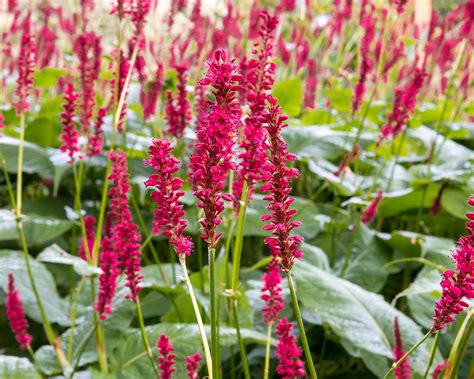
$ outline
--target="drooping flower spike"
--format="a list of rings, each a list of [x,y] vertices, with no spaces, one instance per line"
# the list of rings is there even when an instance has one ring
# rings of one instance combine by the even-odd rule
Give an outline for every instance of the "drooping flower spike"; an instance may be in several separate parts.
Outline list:
[[[263,317],[266,324],[268,325],[277,321],[279,313],[284,307],[283,302],[283,298],[281,295],[282,289],[281,284],[282,280],[279,267],[275,259],[273,258],[262,278],[263,283],[261,299],[266,303],[262,311]]]
[[[63,128],[60,139],[63,143],[60,149],[63,152],[67,152],[69,159],[68,163],[73,165],[75,160],[76,155],[80,150],[78,137],[78,133],[74,119],[77,105],[76,102],[80,95],[74,91],[74,87],[71,83],[67,83],[64,95],[64,102],[63,106],[64,110],[60,115],[62,120]]]
[[[232,200],[231,196],[223,193],[228,172],[235,169],[236,165],[232,160],[236,132],[240,126],[241,109],[237,98],[240,78],[235,62],[229,59],[227,53],[223,50],[216,50],[208,63],[208,74],[200,81],[201,85],[209,86],[209,91],[213,93],[214,100],[208,101],[207,108],[200,113],[197,128],[197,143],[193,154],[190,159],[190,177],[194,187],[193,193],[198,199],[198,206],[204,210],[204,216],[200,223],[203,231],[202,236],[211,248],[215,248],[222,234],[217,232],[217,227],[222,222],[220,215],[224,209],[224,200]]]
[[[284,379],[294,379],[298,377],[304,377],[306,374],[304,368],[304,363],[300,358],[302,354],[301,349],[297,346],[295,337],[290,334],[293,328],[293,324],[289,323],[286,318],[282,318],[277,327],[278,342],[276,348],[276,354],[278,358],[277,373]]]
[[[160,233],[169,239],[177,254],[183,254],[187,256],[191,253],[193,246],[191,238],[183,235],[183,232],[187,225],[187,221],[183,217],[185,213],[183,207],[180,203],[180,198],[185,194],[182,190],[183,181],[179,178],[175,176],[179,168],[179,160],[174,157],[171,153],[173,149],[170,142],[166,140],[160,140],[154,139],[149,151],[149,157],[145,162],[146,165],[152,167],[155,171],[144,184],[148,187],[154,187],[151,196],[157,207],[154,212],[153,225],[153,233]]]
[[[378,207],[383,198],[383,190],[379,189],[376,196],[374,200],[372,200],[365,210],[363,212],[361,216],[361,221],[363,224],[367,224],[371,222],[375,219],[377,213]]]
[[[159,356],[157,360],[159,364],[160,374],[160,379],[171,379],[174,371],[175,371],[174,364],[175,366],[175,356],[173,353],[174,349],[171,344],[170,340],[165,334],[161,334],[157,342],[157,346],[159,354]]]
[[[403,343],[401,336],[400,329],[398,321],[398,316],[394,320],[394,340],[395,342],[393,350],[393,361],[397,362],[405,355],[406,351],[404,350]],[[394,372],[396,379],[411,379],[411,367],[409,362],[409,358],[404,359],[394,370]]]
[[[271,176],[268,182],[261,187],[261,191],[268,194],[263,198],[270,203],[267,207],[270,213],[261,217],[262,221],[269,222],[262,229],[271,231],[272,236],[265,239],[264,243],[268,246],[272,254],[279,262],[283,270],[288,272],[292,269],[295,259],[302,259],[303,253],[298,246],[304,240],[302,236],[291,234],[294,229],[300,226],[301,222],[292,220],[297,211],[291,208],[294,198],[290,196],[291,191],[290,182],[299,175],[298,169],[287,167],[287,164],[296,160],[296,156],[288,152],[286,143],[281,134],[282,129],[287,126],[286,121],[288,117],[281,113],[281,107],[277,105],[277,100],[269,95],[268,100],[268,111],[262,118],[268,137],[267,147],[269,154],[267,161],[271,166]]]
[[[22,303],[21,302],[18,291],[15,287],[14,278],[13,273],[8,273],[8,284],[5,302],[6,311],[11,330],[15,335],[16,340],[19,344],[21,349],[24,350],[29,348],[33,337],[28,332],[28,325]]]

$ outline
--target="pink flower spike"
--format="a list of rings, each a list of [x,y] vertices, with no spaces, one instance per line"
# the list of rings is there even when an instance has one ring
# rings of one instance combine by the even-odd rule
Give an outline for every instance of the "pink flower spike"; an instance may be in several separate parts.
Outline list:
[[[303,237],[298,235],[291,235],[292,231],[300,225],[292,221],[293,217],[296,211],[290,207],[294,200],[290,195],[291,190],[290,183],[292,179],[297,178],[299,174],[298,169],[287,167],[287,164],[296,160],[296,156],[288,152],[286,143],[281,134],[282,129],[288,125],[284,123],[287,117],[281,113],[281,107],[277,105],[277,100],[271,96],[268,96],[269,109],[262,118],[268,137],[267,147],[269,154],[267,161],[272,168],[271,175],[269,181],[260,188],[262,192],[269,193],[263,198],[269,202],[267,208],[271,213],[262,217],[263,221],[271,221],[264,226],[264,230],[271,230],[272,236],[265,239],[264,242],[269,248],[273,256],[278,259],[284,271],[291,271],[294,264],[295,259],[302,259],[303,253],[299,248],[299,243],[303,241]]]
[[[95,225],[96,221],[93,216],[86,215],[84,218],[84,223],[86,235],[87,246],[87,250],[88,254],[86,254],[86,250],[82,238],[80,240],[79,256],[84,260],[87,260],[87,256],[90,255],[93,249],[95,238]]]
[[[67,152],[69,157],[69,164],[73,165],[75,160],[75,155],[80,152],[78,137],[78,132],[74,121],[75,111],[77,106],[76,102],[79,97],[78,93],[74,92],[74,86],[70,83],[68,83],[65,90],[64,99],[65,103],[63,104],[64,112],[60,114],[62,120],[63,128],[60,139],[64,144],[59,148],[63,152]]]
[[[277,342],[276,353],[278,360],[277,373],[284,379],[294,379],[297,377],[304,377],[306,374],[304,368],[304,362],[300,358],[302,353],[301,349],[297,346],[295,337],[290,335],[293,328],[292,324],[288,322],[286,318],[282,318],[277,326],[278,344]]]
[[[401,337],[399,325],[398,320],[398,316],[394,320],[394,335],[395,345],[393,349],[393,359],[395,363],[404,356],[406,352],[403,347],[403,343]],[[394,371],[395,377],[398,379],[411,379],[411,367],[409,363],[409,358],[406,358]]]
[[[17,290],[15,287],[13,273],[8,273],[8,285],[5,302],[7,316],[11,329],[15,335],[16,339],[19,344],[21,349],[24,350],[29,348],[33,337],[28,332],[28,324],[22,304]]]
[[[165,120],[168,127],[168,132],[178,139],[182,138],[185,130],[192,118],[191,107],[189,103],[187,89],[188,77],[187,73],[188,71],[188,67],[187,63],[183,63],[183,64],[175,66],[178,78],[177,91],[177,96],[174,98],[171,91],[166,92],[167,97],[165,111],[166,116]]]
[[[199,379],[198,372],[199,366],[202,359],[201,355],[197,351],[196,353],[190,356],[185,357],[187,375],[189,379]]]
[[[175,364],[175,355],[171,352],[175,351],[170,342],[170,340],[165,334],[161,334],[157,342],[158,351],[160,355],[157,360],[159,364],[160,374],[160,379],[171,379],[172,375],[175,370],[174,366]]]
[[[433,370],[432,379],[441,379],[440,375],[441,375],[446,366],[448,362],[447,358],[446,360],[444,360],[436,366],[434,372]]]
[[[208,74],[199,81],[201,85],[209,86],[214,99],[208,102],[207,108],[201,111],[197,127],[197,141],[195,149],[190,159],[190,177],[194,187],[193,193],[198,200],[198,206],[204,210],[204,217],[200,222],[203,232],[203,237],[211,248],[215,248],[221,235],[216,230],[221,221],[220,215],[224,209],[224,201],[230,198],[223,193],[228,172],[235,169],[235,164],[232,160],[236,133],[240,126],[241,109],[238,100],[239,82],[241,78],[237,71],[237,67],[233,60],[229,60],[227,53],[223,50],[216,50],[208,62]]]
[[[113,239],[114,248],[119,258],[120,265],[123,269],[127,278],[126,286],[130,289],[130,293],[125,296],[136,302],[139,293],[141,289],[139,285],[143,277],[140,273],[141,269],[140,263],[141,259],[140,246],[140,241],[141,237],[138,231],[138,226],[133,222],[128,200],[128,194],[130,190],[129,179],[129,175],[127,172],[127,154],[117,150],[110,153],[109,158],[112,162],[112,169],[109,178],[113,184],[109,191],[110,205],[109,215],[113,226],[112,229],[114,233],[111,238]]]
[[[383,198],[383,190],[379,189],[377,192],[376,198],[372,201],[364,211],[361,216],[361,221],[364,225],[371,222],[375,219],[377,212],[378,207]]]
[[[96,121],[94,125],[93,133],[89,134],[88,149],[88,156],[90,157],[102,154],[102,149],[104,144],[103,131],[104,118],[106,114],[106,108],[99,108]]]
[[[177,254],[190,255],[193,245],[191,238],[183,235],[183,232],[187,225],[187,221],[183,217],[185,213],[183,207],[180,203],[180,198],[185,194],[182,190],[182,185],[183,181],[175,176],[179,169],[179,161],[171,153],[173,148],[169,141],[154,139],[149,152],[150,157],[145,162],[146,165],[152,167],[155,171],[144,184],[148,187],[154,187],[151,196],[157,207],[154,212],[153,227],[153,233],[160,233],[164,236],[169,238]]]
[[[281,285],[282,280],[280,272],[280,268],[277,264],[275,260],[272,260],[262,278],[263,284],[261,298],[266,304],[262,311],[265,322],[268,325],[277,321],[279,313],[284,307],[283,302],[283,298],[281,295],[282,290]]]
[[[17,115],[19,116],[26,112],[29,108],[28,98],[30,94],[34,80],[34,76],[36,56],[36,47],[34,42],[34,38],[31,32],[31,13],[28,13],[23,24],[23,33],[21,37],[21,43],[19,56],[17,65],[18,69],[18,75],[16,91],[17,101],[12,105],[15,107]]]

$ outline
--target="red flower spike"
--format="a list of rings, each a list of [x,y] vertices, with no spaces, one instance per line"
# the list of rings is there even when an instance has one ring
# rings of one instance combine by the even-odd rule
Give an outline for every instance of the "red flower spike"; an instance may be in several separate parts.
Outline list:
[[[87,250],[89,254],[93,251],[93,249],[95,238],[95,225],[96,221],[93,216],[86,215],[84,218],[84,225],[86,234]],[[87,260],[87,256],[85,248],[82,237],[80,240],[79,255],[83,260]]]
[[[300,227],[301,222],[291,220],[296,212],[291,206],[294,200],[290,195],[291,189],[289,185],[292,179],[298,177],[299,173],[297,169],[287,167],[287,163],[295,161],[297,156],[288,152],[286,143],[281,135],[282,129],[287,126],[286,121],[287,117],[281,113],[281,107],[277,105],[277,100],[270,95],[268,99],[269,105],[268,112],[262,118],[268,137],[267,147],[269,154],[267,161],[272,169],[269,181],[261,187],[261,191],[268,194],[263,199],[269,202],[267,208],[271,213],[260,217],[264,221],[271,221],[262,228],[271,231],[272,237],[265,238],[264,242],[269,248],[272,254],[280,263],[284,271],[291,271],[295,259],[302,259],[303,253],[299,248],[299,243],[303,242],[303,237],[298,235],[290,235],[294,228]]]
[[[441,375],[446,366],[448,362],[448,360],[444,360],[436,366],[434,372],[433,370],[432,379],[441,379],[440,375]]]
[[[157,360],[159,364],[160,374],[160,379],[171,379],[172,375],[175,370],[174,366],[175,364],[175,355],[171,352],[175,351],[170,342],[170,340],[167,336],[162,334],[159,338],[157,342],[158,351],[160,355]]]
[[[403,347],[403,343],[401,337],[399,325],[398,320],[398,316],[394,320],[394,335],[395,345],[393,351],[393,359],[395,363],[404,356],[406,352]],[[409,363],[409,358],[407,358],[396,368],[394,370],[394,374],[397,379],[411,379],[411,367]]]
[[[191,253],[193,246],[191,238],[184,236],[183,232],[187,225],[187,221],[183,217],[185,214],[183,207],[180,203],[180,199],[184,194],[182,187],[183,181],[175,176],[179,168],[179,161],[171,153],[173,148],[169,141],[154,139],[149,151],[150,157],[145,162],[146,165],[152,167],[155,171],[144,184],[148,187],[154,187],[151,196],[157,207],[154,212],[153,227],[153,233],[160,233],[169,239],[177,254],[183,254],[187,256]]]
[[[129,60],[125,56],[121,50],[120,53],[120,60],[119,71],[114,81],[118,80],[117,102],[121,97],[125,90],[124,99],[127,99],[128,92],[125,87],[126,79],[130,68],[130,64]],[[124,125],[126,117],[127,111],[127,106],[126,101],[124,101],[119,117],[117,128],[118,132],[121,133],[124,131]],[[115,90],[115,83],[113,83],[113,87]]]
[[[111,238],[112,238],[115,250],[119,258],[120,265],[123,269],[127,278],[126,286],[130,289],[130,293],[125,296],[135,301],[140,291],[139,283],[143,277],[140,273],[141,268],[140,265],[141,258],[140,247],[140,241],[141,237],[138,231],[138,226],[133,223],[132,217],[128,202],[128,194],[130,190],[129,179],[129,175],[127,172],[127,154],[117,150],[110,153],[109,158],[112,162],[112,169],[109,178],[113,184],[109,191],[110,205],[109,215],[114,233]]]
[[[155,115],[156,111],[157,102],[160,95],[162,91],[164,83],[164,71],[163,64],[159,61],[157,69],[155,73],[155,77],[149,85],[147,92],[143,88],[141,91],[140,98],[143,108],[144,119],[147,121],[151,119]]]
[[[233,60],[229,60],[227,54],[224,50],[216,50],[208,63],[208,74],[199,81],[201,85],[209,86],[214,98],[200,114],[197,127],[197,141],[195,149],[190,161],[190,175],[194,188],[193,193],[198,200],[198,206],[204,210],[204,217],[200,222],[203,232],[202,236],[211,247],[215,248],[221,235],[216,233],[217,226],[221,223],[220,215],[224,209],[224,200],[231,200],[230,196],[223,193],[228,172],[235,169],[235,164],[232,160],[235,135],[240,125],[241,108],[237,98],[239,89],[238,84],[241,78],[237,71],[237,67]]]
[[[306,374],[304,368],[304,362],[300,358],[302,353],[301,349],[297,346],[295,337],[290,335],[293,328],[292,324],[288,322],[286,318],[282,318],[277,327],[278,342],[276,349],[276,354],[278,358],[277,372],[281,377],[283,379],[294,379],[298,377],[304,377]]]
[[[18,75],[16,91],[17,101],[12,105],[15,107],[17,115],[19,116],[26,112],[29,108],[28,97],[31,91],[34,79],[35,64],[36,58],[36,49],[33,36],[31,32],[31,13],[28,13],[23,24],[23,32],[21,38],[20,52],[17,64],[18,70]]]
[[[468,303],[463,300],[465,298],[470,299],[474,298],[474,212],[469,212],[465,214],[468,219],[466,225],[466,229],[469,234],[458,239],[457,246],[452,254],[452,257],[456,265],[455,270],[447,270],[443,273],[441,282],[442,292],[441,298],[436,304],[433,319],[432,332],[437,332],[445,328],[447,323],[455,321],[455,315],[462,313],[463,310],[468,307]],[[468,200],[469,205],[474,206],[474,196]]]
[[[199,379],[198,373],[199,365],[202,360],[202,358],[198,351],[196,353],[190,356],[185,357],[187,376],[190,379]]]
[[[273,43],[275,30],[278,24],[278,17],[272,16],[267,11],[261,11],[260,40],[254,47],[252,52],[256,57],[249,60],[246,65],[245,91],[251,114],[245,119],[245,126],[244,135],[240,147],[242,151],[238,156],[240,162],[233,185],[234,207],[238,211],[244,181],[246,181],[251,195],[257,180],[269,180],[269,166],[266,162],[265,142],[266,134],[262,124],[262,117],[266,107],[266,99],[272,88],[274,83],[275,64],[272,60],[274,53]]]
[[[192,118],[191,107],[189,103],[187,90],[188,76],[187,78],[188,67],[187,63],[183,63],[183,64],[175,66],[178,78],[177,91],[177,95],[175,100],[171,91],[167,91],[167,96],[165,110],[165,121],[168,127],[168,132],[178,139],[182,138],[185,130],[189,124]]]
[[[11,330],[15,335],[16,340],[19,344],[21,349],[24,350],[29,348],[33,337],[28,332],[28,327],[29,327],[21,301],[17,290],[15,286],[13,274],[9,272],[8,277],[8,285],[5,302],[6,311]]]
[[[364,225],[371,222],[375,219],[377,212],[378,207],[383,198],[383,190],[379,189],[377,192],[376,198],[372,201],[364,211],[361,216],[361,221]]]
[[[75,160],[75,155],[80,152],[78,137],[78,132],[74,121],[75,111],[77,106],[76,102],[80,95],[74,91],[74,86],[70,83],[68,83],[65,90],[64,97],[65,104],[63,104],[64,112],[60,113],[61,120],[62,118],[63,129],[60,136],[60,139],[63,143],[60,149],[63,152],[67,152],[69,157],[69,164],[73,165]]]
[[[280,268],[277,264],[275,260],[272,260],[262,278],[263,284],[261,298],[266,304],[262,311],[265,322],[268,325],[277,321],[279,313],[284,307],[283,302],[283,298],[281,295],[282,289],[281,284],[282,280],[280,272]]]
[[[103,144],[104,146],[103,130],[104,118],[106,114],[106,108],[100,108],[98,111],[96,121],[94,125],[93,133],[89,135],[88,148],[88,156],[90,157],[102,154]]]

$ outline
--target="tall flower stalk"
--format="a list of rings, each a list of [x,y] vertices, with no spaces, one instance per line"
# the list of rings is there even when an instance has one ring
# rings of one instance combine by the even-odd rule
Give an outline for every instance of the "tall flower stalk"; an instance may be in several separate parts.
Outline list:
[[[208,62],[208,73],[199,83],[208,86],[214,97],[214,101],[209,101],[207,109],[201,112],[197,128],[197,143],[193,154],[190,160],[191,180],[194,186],[193,193],[198,200],[198,205],[203,211],[204,215],[200,222],[202,230],[202,237],[208,245],[209,259],[210,310],[211,336],[211,347],[213,363],[213,376],[217,378],[219,365],[218,348],[217,319],[217,305],[215,275],[215,258],[216,248],[222,233],[217,231],[217,227],[222,223],[221,214],[224,209],[224,201],[232,199],[230,195],[224,193],[226,182],[227,173],[236,168],[235,164],[232,160],[235,135],[240,125],[240,118],[241,112],[237,97],[239,88],[240,75],[238,73],[236,64],[228,56],[224,50],[216,50]]]
[[[187,225],[187,221],[183,217],[185,213],[183,207],[180,203],[180,199],[184,194],[182,187],[183,181],[175,175],[179,169],[179,162],[171,153],[173,148],[168,140],[154,140],[149,152],[150,156],[144,163],[153,168],[154,172],[144,184],[148,187],[154,187],[151,196],[157,207],[154,212],[153,229],[153,233],[159,233],[168,238],[176,253],[178,254],[183,273],[183,280],[188,288],[199,329],[205,354],[210,379],[213,379],[212,366],[212,358],[201,315],[192,284],[189,278],[186,263],[186,257],[190,255],[193,248],[193,244],[190,237],[184,236],[183,232]]]
[[[290,207],[294,200],[290,195],[291,191],[290,183],[292,179],[298,177],[299,173],[297,169],[288,167],[287,164],[296,160],[296,156],[287,151],[287,145],[281,134],[283,128],[288,125],[284,123],[288,117],[283,115],[276,99],[268,95],[268,112],[263,116],[264,126],[267,132],[268,138],[267,148],[269,152],[268,161],[272,168],[270,180],[260,188],[262,192],[269,193],[263,199],[269,202],[267,208],[271,213],[262,216],[262,220],[269,223],[262,228],[271,232],[272,236],[267,238],[263,241],[268,247],[272,255],[287,276],[294,312],[297,319],[302,343],[305,354],[310,377],[315,379],[317,376],[308,343],[292,277],[292,269],[296,259],[302,259],[303,253],[299,248],[299,244],[304,241],[302,236],[291,234],[293,230],[302,224],[298,221],[292,221],[296,211]]]

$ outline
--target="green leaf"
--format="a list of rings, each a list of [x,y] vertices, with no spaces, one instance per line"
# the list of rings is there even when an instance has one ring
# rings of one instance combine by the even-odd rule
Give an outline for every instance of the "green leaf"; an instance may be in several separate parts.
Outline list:
[[[441,204],[444,210],[457,218],[465,220],[467,212],[471,212],[472,207],[469,206],[467,202],[470,197],[470,192],[464,191],[460,189],[448,187],[443,192],[441,200]]]
[[[15,357],[15,356],[0,355],[0,377],[7,379],[41,379],[40,374],[36,370],[32,362],[26,358]]]
[[[68,72],[67,70],[50,67],[46,67],[41,70],[36,72],[35,73],[35,87],[46,89],[55,86],[59,78],[64,75]]]
[[[29,142],[24,142],[23,172],[30,174],[35,173],[45,178],[54,178],[54,169],[45,150],[36,145]],[[17,173],[19,139],[3,136],[0,140],[0,149],[4,155],[8,172],[13,173]]]
[[[7,250],[0,250],[0,287],[6,292],[8,281],[8,273],[13,273],[15,280],[15,284],[19,292],[27,316],[39,323],[42,323],[42,318],[32,289],[25,262],[23,252]],[[43,304],[44,309],[50,321],[63,326],[68,326],[70,322],[68,315],[68,306],[67,301],[59,297],[53,277],[43,264],[30,257],[30,262],[33,276],[34,276],[38,292]]]
[[[297,116],[301,113],[301,109],[303,100],[303,85],[301,79],[297,78],[285,80],[276,84],[271,94],[278,100],[278,104],[282,107],[283,112],[289,116]]]
[[[42,245],[60,236],[70,229],[72,225],[71,221],[42,216],[30,215],[25,215],[23,221],[25,235],[28,246],[35,246]],[[0,209],[0,229],[2,232],[0,235],[0,241],[9,241],[19,239],[16,222],[16,217],[11,211]]]
[[[63,265],[72,266],[74,270],[78,275],[85,276],[90,276],[95,274],[99,274],[101,271],[96,267],[91,266],[85,261],[79,257],[71,255],[62,249],[57,245],[53,244],[42,251],[37,257],[37,261],[41,262],[58,264]]]
[[[362,358],[377,377],[382,377],[387,369],[392,358],[393,338],[393,324],[395,317],[398,317],[402,335],[406,347],[411,346],[420,340],[423,335],[421,328],[405,315],[385,301],[383,297],[370,292],[348,281],[336,277],[303,261],[295,266],[295,276],[298,297],[305,313],[309,313],[312,319],[319,317],[325,323],[329,324],[332,330],[339,338],[343,346],[351,352],[354,356]],[[424,344],[411,357],[412,367],[418,372],[423,373],[429,358],[429,344]],[[385,359],[385,365],[370,364],[373,359],[378,360]]]

